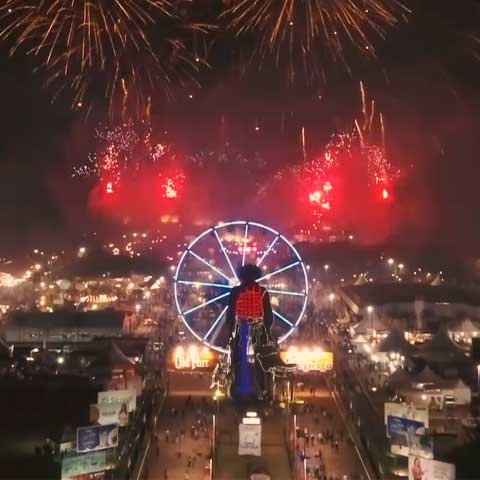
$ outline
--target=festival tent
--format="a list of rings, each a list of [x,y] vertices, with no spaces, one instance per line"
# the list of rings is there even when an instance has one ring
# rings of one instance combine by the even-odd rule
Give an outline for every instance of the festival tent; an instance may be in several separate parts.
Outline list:
[[[374,330],[377,332],[388,332],[390,329],[378,316],[374,311],[369,315],[364,315],[363,319],[359,323],[352,327],[353,334],[355,335],[368,332],[369,331]]]
[[[364,274],[360,274],[354,283],[355,286],[363,285],[368,283],[368,279],[367,278]]]
[[[480,325],[475,323],[468,317],[461,321],[453,322],[448,328],[448,332],[454,333],[463,334],[468,337],[480,335]]]
[[[453,386],[452,391],[453,395],[455,398],[456,404],[471,404],[471,388],[464,383],[460,378]]]
[[[103,372],[110,372],[116,370],[134,370],[135,363],[126,356],[120,349],[114,341],[110,341],[106,349],[99,354],[88,366],[88,371]]]
[[[395,392],[402,395],[410,402],[421,405],[423,404],[428,405],[432,408],[441,408],[445,400],[445,397],[455,397],[455,404],[469,404],[471,401],[471,389],[460,379],[452,381],[441,378],[427,366],[422,371],[416,374],[411,374],[404,370],[398,370],[389,377],[388,382]]]
[[[408,355],[412,352],[413,348],[411,344],[407,342],[402,332],[396,328],[393,328],[390,332],[387,337],[382,340],[376,349],[377,352],[388,353],[393,352],[397,352],[403,355]]]
[[[438,286],[442,285],[442,281],[440,275],[441,274],[437,274],[430,284],[430,285],[434,286]]]
[[[111,390],[134,389],[138,396],[141,392],[143,387],[141,378],[136,371],[136,364],[123,353],[114,341],[110,341],[108,347],[102,352],[88,365],[87,370],[89,375],[96,383],[101,384],[103,388]]]
[[[425,366],[422,371],[416,374],[410,375],[411,384],[420,386],[421,385],[428,385],[432,384],[438,387],[445,384],[445,380],[436,374],[429,366]]]
[[[354,336],[352,340],[352,343],[357,344],[364,344],[368,342],[370,342],[361,334]]]
[[[393,374],[388,377],[388,381],[389,385],[400,388],[403,387],[410,386],[411,384],[411,374],[410,374],[406,371],[402,369],[397,369]]]
[[[405,370],[398,370],[389,377],[389,384],[393,385],[398,388],[422,388],[423,385],[433,385],[438,388],[445,385],[446,381],[440,377],[427,366],[422,371],[416,374],[409,373]]]
[[[433,337],[431,340],[418,347],[416,355],[424,359],[425,361],[435,363],[464,363],[468,361],[468,358],[462,350],[462,349],[458,347],[448,335],[444,329],[440,329]]]

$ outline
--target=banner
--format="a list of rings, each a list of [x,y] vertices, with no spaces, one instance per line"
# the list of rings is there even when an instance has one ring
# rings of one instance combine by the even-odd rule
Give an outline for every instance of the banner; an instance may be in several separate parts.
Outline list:
[[[77,428],[77,453],[110,448],[118,446],[118,424],[110,424],[108,425],[99,425],[88,427]]]
[[[425,429],[423,423],[404,418],[388,416],[387,431],[391,441],[391,453],[407,457],[410,455],[419,455],[426,458],[433,458],[433,437],[425,435]]]
[[[127,403],[112,402],[110,403],[94,404],[90,405],[89,419],[92,424],[99,425],[106,425],[116,423],[120,426],[124,426],[128,425],[128,420],[129,420]]]
[[[62,480],[65,480],[80,475],[102,471],[107,468],[106,457],[106,451],[100,451],[80,455],[68,456],[67,455],[62,458],[61,475]]]
[[[301,371],[306,372],[313,371],[326,372],[333,369],[333,352],[326,352],[317,347],[312,348],[291,346],[285,351],[281,351],[280,354],[281,359],[286,363],[296,364]]]
[[[239,444],[238,455],[248,455],[261,456],[261,425],[253,425],[239,424]]]
[[[408,460],[408,480],[455,480],[456,476],[455,464],[445,463],[430,459],[420,458],[419,456],[411,455]]]
[[[428,408],[424,407],[416,406],[412,404],[402,403],[384,402],[384,422],[386,426],[388,421],[388,416],[392,416],[396,417],[405,418],[423,423],[426,428],[430,427],[429,426],[429,415]]]
[[[172,352],[171,359],[169,363],[169,368],[178,371],[209,371],[213,370],[218,362],[219,357],[215,351],[203,346],[195,344],[191,344],[189,345],[179,345],[174,348]]]
[[[98,392],[98,404],[113,403],[126,403],[129,412],[136,411],[136,392],[133,390],[108,390],[110,391]]]

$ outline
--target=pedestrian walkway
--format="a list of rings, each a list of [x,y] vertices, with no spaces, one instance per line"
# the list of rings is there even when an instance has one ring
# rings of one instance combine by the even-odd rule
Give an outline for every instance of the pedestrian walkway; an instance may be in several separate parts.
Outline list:
[[[308,389],[296,392],[296,397],[304,400],[304,413],[297,413],[297,453],[299,460],[297,467],[299,478],[303,478],[301,472],[305,468],[302,461],[305,455],[307,478],[318,478],[350,479],[361,478],[363,470],[359,459],[342,418],[326,386],[313,392]]]
[[[157,423],[158,428],[157,438],[153,438],[147,461],[146,473],[145,477],[149,480],[208,480],[210,476],[211,426],[211,407],[196,399],[193,404],[185,405],[186,398],[167,398],[163,412]]]

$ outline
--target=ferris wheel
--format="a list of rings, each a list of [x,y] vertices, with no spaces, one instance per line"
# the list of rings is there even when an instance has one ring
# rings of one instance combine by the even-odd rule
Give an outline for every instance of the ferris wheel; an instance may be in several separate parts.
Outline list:
[[[281,342],[294,332],[302,318],[307,304],[308,284],[306,269],[301,257],[291,242],[274,229],[259,223],[246,221],[232,221],[209,228],[195,238],[181,256],[175,274],[174,292],[177,310],[187,329],[200,341],[210,348],[220,352],[225,352],[229,333],[226,327],[226,313],[231,288],[238,284],[237,268],[246,264],[256,264],[262,271],[262,275],[258,282],[268,290],[271,300],[274,317],[272,334]]]

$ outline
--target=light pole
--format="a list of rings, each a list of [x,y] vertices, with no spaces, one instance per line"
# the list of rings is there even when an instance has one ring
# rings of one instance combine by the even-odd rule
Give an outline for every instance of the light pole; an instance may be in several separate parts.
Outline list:
[[[330,307],[332,310],[332,305],[335,298],[335,297],[334,293],[330,293],[329,296],[330,303]]]
[[[369,316],[369,320],[371,325],[372,335],[373,337],[373,319],[372,314],[373,310],[373,306],[369,305],[368,307],[367,305],[367,311]]]
[[[480,364],[478,364],[477,367],[477,394],[480,398]]]

